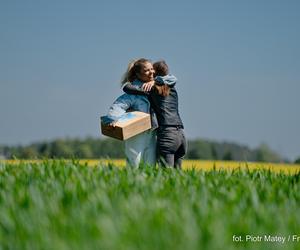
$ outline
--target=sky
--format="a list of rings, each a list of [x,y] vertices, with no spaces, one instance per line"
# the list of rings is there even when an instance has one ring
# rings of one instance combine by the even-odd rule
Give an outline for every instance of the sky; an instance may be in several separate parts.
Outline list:
[[[2,0],[0,4],[0,145],[22,145],[58,138],[91,136],[100,138],[99,117],[106,114],[110,105],[122,92],[120,88],[120,80],[130,60],[142,57],[148,58],[153,61],[164,59],[168,63],[171,73],[178,77],[177,88],[179,96],[179,110],[184,123],[186,136],[190,139],[200,138],[224,142],[233,142],[253,148],[265,143],[283,156],[293,160],[300,156],[300,97],[300,1],[287,0],[203,1],[139,0],[115,1],[66,1],[31,1]]]

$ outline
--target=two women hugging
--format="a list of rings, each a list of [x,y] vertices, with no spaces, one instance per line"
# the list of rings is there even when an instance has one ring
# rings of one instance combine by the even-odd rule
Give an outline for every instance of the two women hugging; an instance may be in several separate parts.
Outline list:
[[[154,165],[157,161],[163,166],[181,168],[183,156],[185,155],[187,147],[183,129],[183,124],[178,111],[178,95],[175,87],[177,79],[174,75],[169,74],[168,66],[165,61],[159,61],[153,64],[147,59],[141,58],[130,63],[121,81],[123,90],[125,93],[116,99],[109,109],[108,114],[111,120],[116,121],[128,110],[149,113],[151,116],[152,129],[149,130],[130,138],[125,141],[125,152],[128,166],[138,167],[141,162],[145,163],[149,165]]]

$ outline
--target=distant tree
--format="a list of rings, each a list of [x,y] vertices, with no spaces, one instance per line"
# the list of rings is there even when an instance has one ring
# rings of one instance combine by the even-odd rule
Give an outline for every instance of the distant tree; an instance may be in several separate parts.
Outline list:
[[[0,157],[11,159],[15,157],[27,159],[32,158],[73,158],[71,157],[80,158],[124,158],[124,142],[114,139],[108,138],[102,139],[89,137],[84,139],[71,139],[69,138],[53,140],[55,141],[34,143],[27,146],[0,146]],[[246,146],[242,146],[238,144],[225,142],[222,143],[198,139],[188,141],[188,150],[186,155],[186,159],[195,159],[232,160],[255,161],[261,161],[278,162],[282,161],[281,157],[270,149],[267,145],[263,144],[259,146],[259,148],[252,150]]]
[[[212,159],[217,160],[218,158],[218,156],[216,148],[214,144],[212,142],[211,147],[211,151]]]
[[[8,152],[9,158],[13,159],[14,158],[22,158],[22,151],[23,147],[19,146],[15,146],[17,147],[10,147],[10,151],[9,154]]]
[[[201,154],[198,148],[196,143],[192,142],[190,142],[188,146],[188,151],[186,157],[186,158],[191,159],[198,159],[201,155]]]
[[[0,159],[6,159],[10,158],[10,151],[11,153],[10,147],[6,146],[0,146]]]
[[[300,157],[296,159],[294,163],[296,164],[300,164]]]
[[[43,142],[41,143],[39,143],[35,144],[36,149],[37,147],[37,151],[38,153],[40,158],[44,158],[44,157],[46,158],[51,156],[51,143]]]
[[[29,147],[25,147],[20,150],[20,158],[25,159],[33,159],[38,157],[38,152],[37,152],[35,147],[33,146],[27,146]]]
[[[61,139],[56,139],[51,145],[51,153],[50,157],[65,158],[70,158],[74,156],[74,152],[73,151],[71,146],[70,148],[70,144],[68,144],[65,140]]]
[[[213,158],[212,153],[212,149],[210,143],[207,142],[203,140],[197,139],[199,140],[190,141],[188,145],[188,149],[187,156],[185,156],[189,159],[211,159]]]
[[[223,159],[223,160],[228,161],[234,160],[233,159],[232,154],[229,150],[224,154]]]
[[[270,149],[268,145],[264,144],[261,144],[256,151],[256,161],[267,162],[279,162],[281,161],[281,157],[276,153]]]
[[[77,149],[75,155],[75,157],[80,158],[84,158],[86,159],[93,158],[93,153],[89,144],[87,143],[81,143]]]
[[[102,140],[100,146],[97,150],[100,152],[102,157],[117,158],[121,158],[125,157],[124,150],[124,142],[114,139],[104,139],[106,140]]]

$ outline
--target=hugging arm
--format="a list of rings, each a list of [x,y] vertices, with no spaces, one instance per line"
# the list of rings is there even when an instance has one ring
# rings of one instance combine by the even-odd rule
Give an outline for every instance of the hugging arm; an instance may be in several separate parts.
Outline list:
[[[123,91],[128,94],[139,95],[148,95],[148,93],[143,90],[140,86],[134,85],[131,83],[129,82],[125,84],[123,88]]]
[[[161,85],[165,84],[171,87],[175,85],[177,80],[177,79],[174,75],[168,74],[170,75],[163,76],[159,76],[155,77],[155,81],[151,81],[143,84],[142,86],[135,85],[129,82],[125,83],[125,84],[123,87],[123,91],[128,94],[139,95],[148,95],[155,83],[155,82],[159,85]]]

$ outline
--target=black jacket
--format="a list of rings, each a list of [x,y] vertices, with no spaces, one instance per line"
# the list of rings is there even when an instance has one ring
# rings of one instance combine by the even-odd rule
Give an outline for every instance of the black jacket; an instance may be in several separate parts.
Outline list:
[[[149,100],[151,104],[151,107],[154,111],[156,115],[159,127],[167,127],[171,126],[178,127],[182,127],[183,129],[183,124],[179,114],[178,107],[178,95],[175,86],[170,86],[170,94],[166,97],[159,95],[152,90],[148,94],[143,91],[139,88],[131,84],[127,84],[123,89],[125,93],[131,94],[148,95]]]

